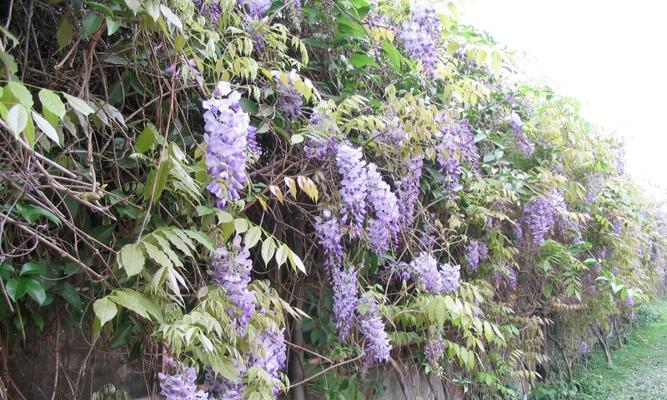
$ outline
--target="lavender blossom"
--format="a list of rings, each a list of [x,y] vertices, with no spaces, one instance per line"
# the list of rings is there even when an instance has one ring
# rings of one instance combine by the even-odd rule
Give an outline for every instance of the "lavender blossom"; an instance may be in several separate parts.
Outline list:
[[[411,19],[403,23],[402,28],[399,35],[408,54],[412,59],[421,63],[424,72],[429,76],[434,76],[438,64],[439,64],[441,53],[438,43],[440,39],[442,28],[438,17],[434,8],[429,6],[422,5],[418,5],[413,11]]]
[[[374,212],[375,218],[370,221],[368,231],[369,239],[372,249],[376,254],[381,255],[387,251],[391,242],[396,239],[398,231],[400,219],[400,215],[398,201],[395,195],[379,173],[375,164],[369,163],[366,170],[367,182],[367,196],[368,202]]]
[[[357,303],[357,276],[354,268],[350,268],[349,270],[345,271],[336,270],[333,272],[334,276],[333,281],[333,313],[340,341],[345,341],[349,334],[352,323],[353,323],[354,313]]]
[[[343,248],[341,242],[342,234],[339,221],[332,214],[330,210],[326,209],[322,213],[322,217],[316,217],[314,225],[315,231],[320,245],[323,249],[325,257],[324,265],[328,276],[332,276],[333,271],[337,270],[341,267],[343,259]]]
[[[404,129],[403,125],[398,117],[393,117],[389,122],[386,127],[384,131],[380,132],[377,136],[377,141],[384,143],[398,145],[402,144],[407,138],[407,134]]]
[[[220,208],[224,208],[227,202],[240,199],[240,193],[247,179],[246,169],[247,157],[254,150],[248,146],[256,143],[254,136],[256,131],[249,125],[249,116],[239,106],[240,94],[232,90],[227,82],[221,82],[216,89],[211,99],[203,102],[203,108],[207,110],[204,114],[205,130],[204,138],[207,144],[206,153],[206,164],[212,181],[206,188],[217,197],[216,205]]]
[[[368,180],[366,166],[361,149],[352,147],[348,144],[344,143],[340,143],[336,146],[335,157],[336,163],[339,172],[342,177],[340,193],[344,207],[342,211],[342,222],[350,224],[352,231],[351,236],[357,236],[361,231],[366,213],[367,189],[367,184]]]
[[[278,107],[288,119],[293,120],[300,114],[303,101],[301,94],[295,87],[292,79],[290,79],[289,83],[286,84],[281,81],[278,82]]]
[[[363,364],[368,367],[385,362],[390,358],[391,345],[383,322],[378,312],[376,303],[372,299],[364,298],[357,307],[357,311],[359,315],[359,327],[361,332],[365,339]]]
[[[536,246],[540,246],[544,243],[546,234],[552,229],[555,224],[554,206],[551,197],[547,196],[542,196],[533,199],[526,204],[523,209],[523,222],[527,229],[531,239],[532,244]]]
[[[254,18],[261,18],[265,16],[269,9],[271,5],[271,0],[237,0],[238,5],[245,8],[248,14],[249,15]]]
[[[423,156],[418,156],[407,160],[405,164],[406,168],[406,172],[403,176],[397,183],[397,191],[399,211],[402,217],[401,224],[404,227],[410,227],[414,221],[415,212],[415,208],[419,199],[420,189],[420,181],[423,165]]]
[[[457,192],[462,188],[459,182],[460,177],[462,172],[461,165],[457,156],[456,150],[452,142],[448,141],[445,141],[438,146],[437,161],[439,165],[441,174],[441,178],[440,182],[446,192],[447,192],[451,195]]]
[[[528,139],[526,136],[523,123],[519,115],[514,112],[513,111],[509,118],[509,122],[508,123],[513,133],[518,146],[525,156],[530,157],[534,153],[535,147]]]
[[[180,365],[174,362],[175,367],[169,369],[176,369],[170,373],[158,373],[158,376],[161,390],[161,394],[167,400],[208,400],[209,394],[197,388],[196,382],[197,378],[196,370],[192,368],[183,369]]]
[[[447,264],[439,266],[436,259],[430,253],[422,252],[418,257],[413,260],[410,264],[413,274],[426,289],[433,294],[440,294],[454,291],[458,289],[460,282],[460,266],[451,266]]]
[[[433,366],[437,366],[442,357],[444,353],[444,339],[441,333],[440,333],[430,335],[430,336],[425,345],[424,352],[427,360],[429,364]]]
[[[226,246],[216,249],[210,265],[212,277],[212,282],[223,288],[236,308],[228,311],[229,315],[233,318],[238,335],[243,335],[248,324],[255,310],[255,294],[247,288],[251,278],[252,263],[249,251],[241,245],[241,237],[238,235],[233,239],[231,249]]]
[[[488,257],[488,248],[484,242],[477,240],[471,240],[466,247],[466,252],[465,257],[468,269],[471,271],[477,271],[480,262],[486,260]]]
[[[246,372],[246,366],[234,360],[234,364],[237,374],[235,381],[231,381],[218,374],[215,373],[211,367],[207,368],[205,373],[204,382],[211,396],[216,399],[223,400],[237,400],[242,398],[242,394],[245,389],[245,384],[241,378]]]
[[[284,337],[284,328],[279,331],[269,330],[262,332],[259,338],[260,350],[258,353],[253,353],[250,358],[250,365],[256,366],[262,368],[267,372],[274,382],[273,395],[277,397],[280,385],[280,371],[286,367],[286,355],[287,351],[286,344]]]
[[[207,0],[202,8],[202,4],[205,2],[202,0],[193,0],[196,9],[198,9],[198,13],[212,21],[214,25],[218,24],[221,14],[221,10],[219,0]]]

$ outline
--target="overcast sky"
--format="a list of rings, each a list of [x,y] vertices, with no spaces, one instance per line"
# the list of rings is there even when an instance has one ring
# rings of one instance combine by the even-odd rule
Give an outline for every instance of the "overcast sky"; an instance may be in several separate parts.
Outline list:
[[[667,2],[660,0],[463,0],[463,21],[491,33],[496,40],[519,52],[526,52],[533,71],[561,93],[577,98],[584,103],[584,115],[595,124],[602,125],[625,138],[627,151],[627,171],[646,186],[648,182],[659,195],[667,197]]]

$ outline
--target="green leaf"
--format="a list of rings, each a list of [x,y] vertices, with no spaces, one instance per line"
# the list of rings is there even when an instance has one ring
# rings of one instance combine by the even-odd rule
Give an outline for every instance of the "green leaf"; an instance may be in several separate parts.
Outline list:
[[[110,295],[106,297],[101,299],[96,300],[93,305],[93,309],[96,316],[99,320],[102,327],[109,321],[114,318],[118,311],[117,307],[115,303],[109,299]]]
[[[391,42],[387,40],[383,40],[381,46],[386,55],[390,65],[394,70],[400,70],[401,64],[401,60],[402,58],[400,52],[396,48]]]
[[[99,29],[104,19],[103,16],[94,12],[89,12],[84,17],[82,22],[82,26],[81,37],[86,40],[89,37]]]
[[[288,255],[290,251],[287,245],[282,243],[276,252],[275,257],[277,264],[279,267],[285,263],[287,259]]]
[[[245,218],[238,218],[234,220],[234,227],[237,233],[240,234],[245,232],[248,228],[249,227],[248,222]]]
[[[13,132],[17,137],[26,129],[28,120],[28,114],[26,108],[21,104],[16,104],[9,110],[7,116],[6,121],[8,126]]]
[[[61,100],[60,96],[54,92],[46,88],[40,90],[38,94],[39,99],[42,105],[42,108],[47,110],[58,117],[58,118],[63,119],[66,113],[65,105]]]
[[[29,91],[24,85],[16,81],[8,82],[7,88],[16,99],[28,109],[32,108],[33,104],[34,104],[31,93]]]
[[[247,249],[250,249],[256,245],[259,241],[261,237],[262,233],[261,229],[257,226],[253,226],[245,233],[244,240],[244,244]]]
[[[80,297],[78,293],[74,287],[68,282],[64,282],[57,287],[57,293],[66,301],[76,309],[78,310],[82,310],[82,302]]]
[[[72,107],[77,111],[83,115],[88,116],[96,111],[85,101],[76,97],[70,95],[66,93],[63,94],[67,100],[71,107]]]
[[[138,14],[141,10],[142,8],[141,3],[137,0],[125,0],[125,3],[129,9],[133,12],[134,15]]]
[[[3,63],[4,64],[9,75],[12,75],[17,73],[18,71],[18,67],[13,56],[10,54],[4,51],[0,51],[0,59]]]
[[[111,17],[105,17],[107,26],[107,35],[110,36],[114,34],[122,25],[122,21],[120,20],[115,19]]]
[[[30,278],[23,278],[22,281],[25,279],[25,284],[26,292],[40,305],[42,305],[46,299],[46,293],[43,287],[40,282],[34,279]]]
[[[56,37],[59,49],[60,50],[66,47],[72,40],[74,34],[69,18],[63,17],[60,22],[57,31]]]
[[[304,265],[302,259],[301,261],[300,257],[290,250],[288,254],[288,258],[293,268],[298,270],[304,273],[306,273],[305,265]]]
[[[139,153],[144,153],[153,147],[157,134],[157,128],[152,124],[148,124],[144,129],[140,135],[137,138],[135,145],[135,151]]]
[[[173,13],[173,11],[169,8],[163,5],[160,5],[160,10],[166,21],[170,24],[182,30],[184,28],[183,27],[182,23],[177,15]]]
[[[122,247],[118,255],[119,265],[122,269],[124,269],[128,277],[131,277],[138,274],[143,270],[145,263],[145,257],[140,247],[134,244],[129,244]]]
[[[369,57],[368,55],[359,53],[354,53],[350,59],[350,63],[354,66],[358,68],[362,68],[368,66],[373,66],[377,67],[378,65],[373,58]]]
[[[36,312],[33,312],[30,316],[33,322],[38,328],[41,332],[43,330],[44,326],[44,320],[41,314]]]
[[[13,301],[17,301],[21,299],[26,293],[26,289],[22,279],[10,279],[7,283],[5,287],[8,295]]]
[[[268,264],[274,255],[276,249],[276,245],[274,239],[271,237],[267,237],[262,244],[261,249],[261,254],[262,258],[266,265],[268,265]]]
[[[146,319],[151,320],[151,316],[155,320],[161,320],[161,312],[156,304],[141,293],[132,289],[126,288],[121,290],[115,291],[108,297],[111,299],[117,304],[132,311]]]
[[[50,211],[38,206],[30,204],[20,204],[16,206],[17,212],[28,222],[31,224],[35,223],[39,218],[39,217],[43,217],[57,225],[62,226],[61,220],[54,214]]]
[[[45,135],[51,140],[59,146],[61,145],[59,137],[57,132],[53,126],[45,119],[38,113],[34,111],[31,111],[33,119],[36,124]]]
[[[20,276],[27,275],[41,275],[46,273],[46,265],[42,262],[36,262],[30,261],[32,262],[27,262],[23,265],[19,274]]]
[[[144,241],[141,243],[150,258],[158,264],[168,269],[173,268],[173,264],[167,255],[161,250],[156,246],[146,241]]]
[[[205,246],[208,250],[213,251],[215,250],[215,245],[213,241],[205,234],[199,231],[191,230],[183,230],[184,233],[194,240]]]
[[[146,11],[153,20],[156,23],[160,16],[160,4],[158,0],[147,0],[144,4]]]

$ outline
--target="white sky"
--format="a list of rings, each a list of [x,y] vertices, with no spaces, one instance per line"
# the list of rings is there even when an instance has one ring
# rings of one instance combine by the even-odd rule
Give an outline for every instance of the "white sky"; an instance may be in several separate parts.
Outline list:
[[[661,197],[667,197],[667,2],[660,0],[463,0],[462,21],[489,32],[499,42],[518,52],[524,52],[528,59],[518,61],[532,63],[529,68],[560,93],[574,97],[582,102],[584,115],[592,122],[618,133],[626,142],[627,171],[639,182]]]

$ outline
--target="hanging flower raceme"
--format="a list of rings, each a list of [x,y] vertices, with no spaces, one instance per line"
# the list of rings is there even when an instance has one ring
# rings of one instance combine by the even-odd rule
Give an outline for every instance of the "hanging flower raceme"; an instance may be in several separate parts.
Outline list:
[[[343,271],[336,269],[333,273],[333,313],[339,338],[342,342],[348,337],[353,321],[358,299],[357,296],[357,277],[356,270],[351,267],[347,271]]]
[[[249,116],[239,106],[240,93],[231,90],[230,85],[226,82],[221,82],[216,88],[212,98],[203,102],[203,108],[208,111],[204,112],[205,131],[204,138],[207,144],[206,153],[206,164],[212,181],[207,188],[217,199],[216,203],[219,208],[224,208],[229,201],[237,200],[241,198],[240,192],[243,188],[247,178],[246,168],[248,159],[258,148],[255,137],[256,131],[250,124]]]
[[[391,118],[384,130],[377,135],[376,136],[377,141],[384,143],[390,144],[399,145],[405,141],[407,137],[407,134],[399,118],[394,116],[395,117]]]
[[[445,346],[444,339],[441,333],[437,333],[430,335],[425,345],[424,349],[425,357],[429,364],[436,367],[444,354],[444,350]]]
[[[204,383],[213,399],[226,400],[236,400],[242,398],[242,394],[245,389],[245,385],[241,378],[246,372],[246,366],[235,361],[234,362],[234,366],[236,370],[236,381],[231,381],[214,372],[211,368],[207,368],[204,378]]]
[[[324,252],[325,259],[324,266],[328,276],[332,277],[333,272],[341,268],[343,260],[343,248],[341,243],[342,237],[342,233],[339,221],[332,213],[329,209],[324,209],[321,217],[316,217],[314,225],[316,235],[320,245]]]
[[[334,152],[338,142],[336,138],[339,132],[336,120],[332,115],[332,107],[331,103],[325,101],[320,103],[314,108],[309,120],[310,128],[317,133],[317,137],[308,138],[304,144],[304,152],[306,157],[320,161],[324,161],[331,152]]]
[[[413,277],[417,279],[431,294],[438,294],[450,292],[457,290],[460,284],[460,266],[451,266],[447,264],[439,266],[436,259],[429,253],[423,252],[409,264],[413,272]]]
[[[303,103],[302,95],[300,93],[296,88],[294,84],[294,72],[291,72],[287,83],[285,83],[279,79],[278,82],[278,98],[277,102],[279,108],[288,119],[293,120],[300,114]]]
[[[173,359],[167,358],[164,362],[170,371],[169,373],[158,373],[158,377],[162,396],[167,400],[205,400],[209,399],[209,394],[197,388],[196,379],[197,381],[197,374],[195,368],[185,368]]]
[[[198,13],[207,18],[215,25],[217,25],[219,21],[221,14],[221,10],[219,0],[193,0],[195,7],[198,11]]]
[[[542,196],[533,199],[526,204],[523,209],[523,222],[528,231],[529,236],[532,244],[536,246],[540,246],[544,243],[546,234],[551,230],[555,223],[554,208],[550,197],[546,196]]]
[[[237,309],[233,309],[228,312],[233,318],[238,335],[243,335],[248,324],[255,310],[255,294],[247,288],[251,278],[252,263],[249,251],[241,245],[241,236],[236,236],[232,242],[231,248],[227,246],[220,247],[216,250],[212,259],[210,268],[212,276],[212,282],[223,288]]]
[[[237,0],[238,5],[245,8],[248,14],[249,15],[254,18],[261,18],[265,16],[269,9],[271,5],[271,0]]]
[[[433,76],[440,61],[440,48],[438,45],[441,35],[442,29],[440,21],[433,7],[423,5],[419,5],[414,8],[411,19],[403,23],[399,35],[408,54],[413,60],[420,62],[425,73],[430,76]]]
[[[486,260],[488,257],[488,248],[484,242],[477,240],[471,240],[466,247],[466,252],[465,257],[468,269],[471,271],[477,271],[480,262]]]
[[[397,193],[399,201],[399,212],[402,217],[401,224],[404,228],[411,226],[414,220],[415,213],[415,209],[419,199],[420,187],[420,179],[422,174],[423,162],[423,155],[408,159],[405,165],[406,171],[402,178],[397,183]]]
[[[517,144],[519,148],[525,156],[530,157],[534,153],[535,147],[528,139],[525,133],[523,123],[519,115],[512,111],[508,123],[514,135]]]
[[[372,299],[364,298],[358,304],[357,309],[359,320],[359,328],[365,340],[364,347],[364,355],[363,362],[366,367],[385,362],[389,359],[391,350],[391,345],[383,322],[378,312],[376,303]]]
[[[351,236],[356,236],[361,232],[366,214],[367,186],[368,181],[366,163],[363,159],[363,154],[360,148],[355,148],[346,143],[338,143],[335,150],[335,159],[338,171],[342,177],[340,193],[344,207],[342,211],[342,222],[350,225],[351,229]]]
[[[381,255],[385,253],[389,248],[391,241],[395,239],[398,233],[400,218],[400,213],[396,196],[377,170],[376,164],[369,163],[367,167],[366,176],[367,176],[368,202],[374,212],[374,218],[369,221],[368,234],[371,248],[376,254]]]
[[[253,354],[250,358],[250,365],[259,367],[263,369],[267,372],[274,382],[273,391],[274,398],[277,398],[280,382],[280,371],[286,367],[286,343],[284,337],[284,329],[277,331],[268,329],[261,333],[259,338],[260,352]]]

